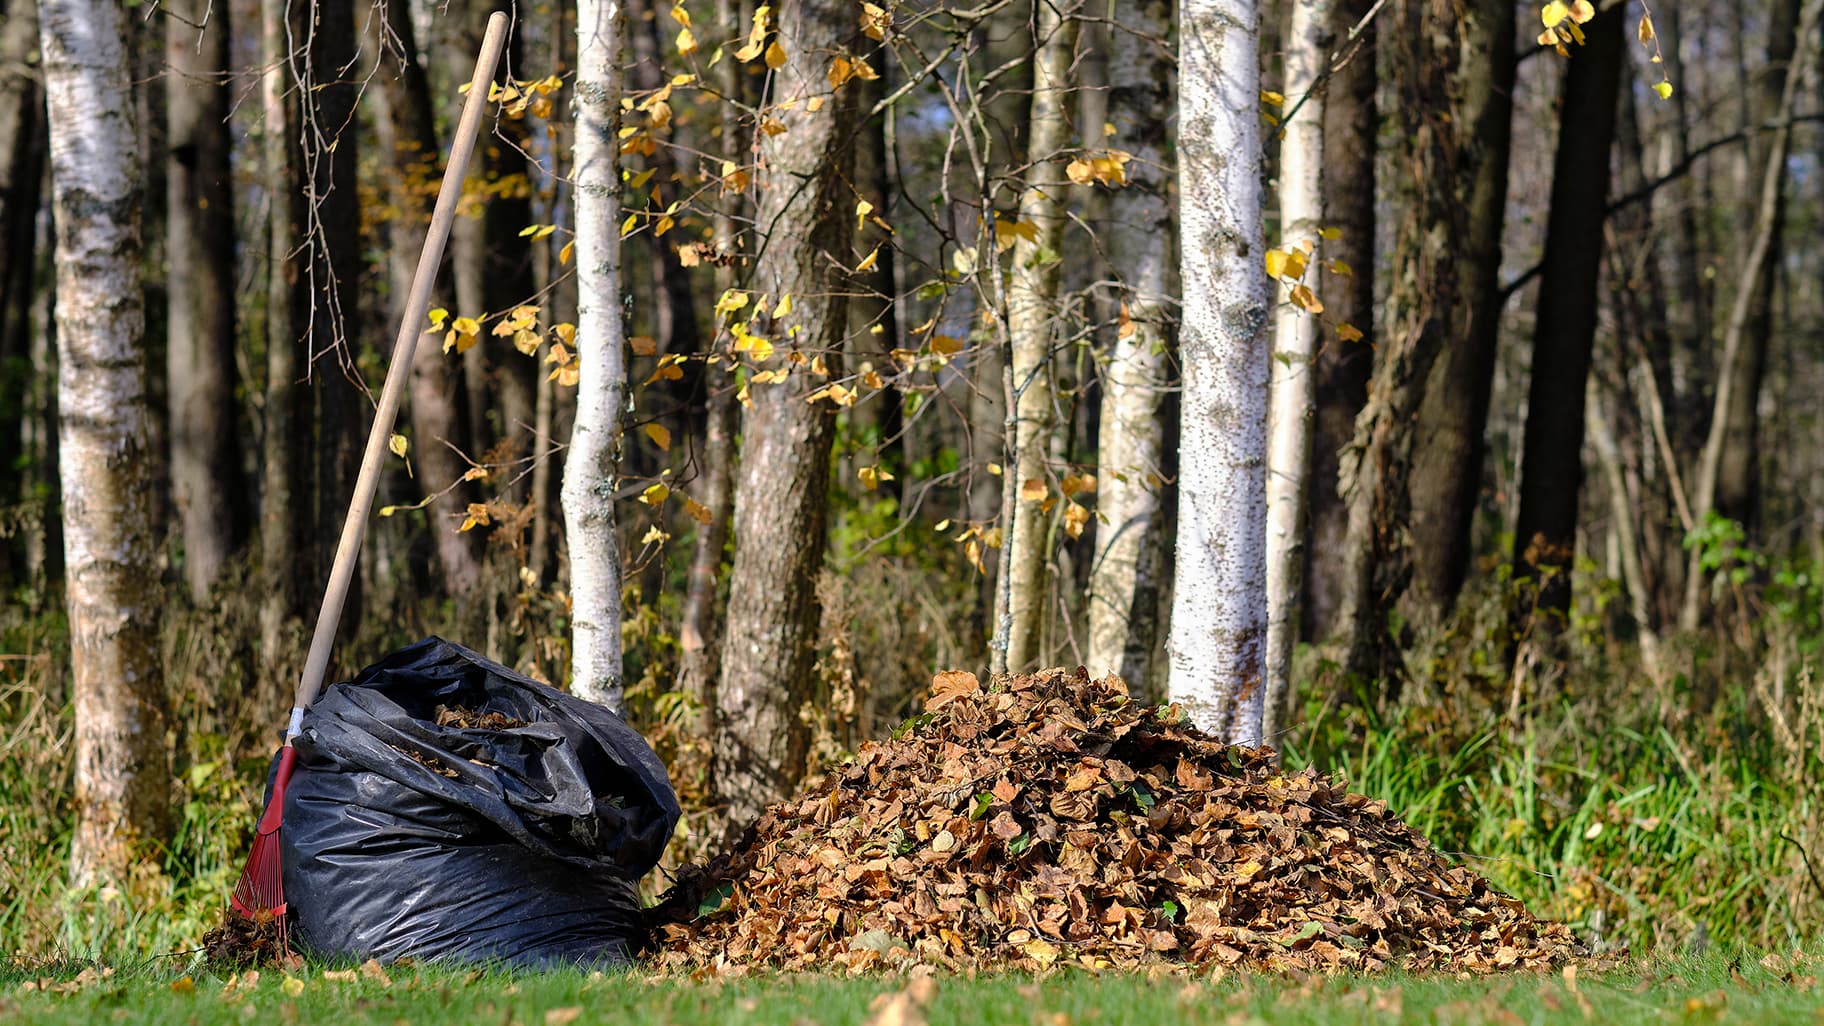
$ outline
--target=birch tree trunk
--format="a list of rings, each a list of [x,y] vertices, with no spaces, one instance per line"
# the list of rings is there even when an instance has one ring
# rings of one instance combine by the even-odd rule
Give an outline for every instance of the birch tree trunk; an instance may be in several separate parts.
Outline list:
[[[1169,0],[1145,0],[1125,10],[1120,26],[1111,27],[1108,105],[1118,144],[1131,151],[1127,185],[1109,195],[1110,221],[1107,237],[1110,260],[1123,279],[1123,297],[1132,331],[1118,334],[1103,378],[1098,441],[1097,510],[1099,514],[1089,581],[1088,636],[1085,660],[1093,676],[1114,672],[1133,685],[1148,683],[1159,625],[1158,610],[1164,552],[1161,517],[1161,491],[1164,486],[1161,404],[1169,384],[1174,315],[1172,304],[1177,288],[1166,117],[1173,108],[1175,62],[1168,40],[1173,8]]]
[[[183,534],[183,572],[193,602],[203,603],[225,566],[245,541],[249,512],[242,477],[236,420],[234,208],[229,161],[232,142],[228,122],[229,29],[227,5],[204,0],[171,0],[165,13],[166,119],[168,151],[166,245],[168,263],[177,271],[169,276],[166,339],[171,484]]]
[[[386,110],[381,133],[390,154],[392,200],[400,212],[387,226],[394,321],[402,314],[436,196],[422,188],[422,182],[436,180],[440,151],[427,75],[420,64],[408,4],[394,1],[384,6],[385,28],[392,42],[380,49],[379,87]],[[482,576],[474,535],[457,530],[469,495],[459,484],[469,467],[451,447],[464,444],[459,356],[443,352],[436,338],[428,338],[414,348],[410,386],[410,410],[413,441],[411,457],[418,470],[419,488],[428,494],[450,490],[428,506],[430,529],[446,593],[461,603],[469,601]]]
[[[1293,303],[1281,301],[1276,312],[1269,406],[1270,443],[1267,464],[1267,594],[1268,610],[1264,736],[1272,741],[1289,691],[1292,656],[1298,637],[1307,535],[1315,394],[1315,362],[1321,325],[1315,316]],[[1316,88],[1327,66],[1330,49],[1330,0],[1293,0],[1286,46],[1286,95],[1304,105],[1283,128],[1279,172],[1280,248],[1294,251],[1319,244],[1323,205],[1324,96]]]
[[[260,617],[260,691],[282,710],[288,684],[295,683],[292,661],[301,652],[305,569],[312,518],[300,492],[307,485],[310,433],[305,378],[309,355],[301,335],[308,316],[309,295],[301,286],[297,252],[302,237],[303,193],[297,170],[303,166],[299,137],[299,117],[292,89],[297,77],[286,14],[291,0],[261,0],[261,45],[262,159],[265,188],[269,195],[265,319],[267,351],[261,456],[260,564],[263,588]]]
[[[1259,12],[1256,0],[1179,0],[1180,73],[1179,181],[1183,318],[1180,339],[1183,371],[1176,581],[1171,617],[1169,694],[1197,724],[1233,744],[1260,744],[1264,695],[1262,665],[1266,623],[1265,480],[1269,362],[1263,335],[1270,307],[1264,281],[1260,169],[1258,37]]]
[[[1014,450],[1009,461],[1019,486],[1016,507],[1007,512],[1010,580],[1003,591],[1008,607],[1007,670],[1028,672],[1041,657],[1041,635],[1048,595],[1050,508],[1056,508],[1049,459],[1059,425],[1055,404],[1053,344],[1061,274],[1065,200],[1070,190],[1058,157],[1070,140],[1066,110],[1071,97],[1068,79],[1077,37],[1077,21],[1050,2],[1035,4],[1037,50],[1027,138],[1027,171],[1019,206],[1019,221],[1037,229],[1014,243],[1007,295],[1009,341],[1014,387]]]
[[[577,346],[579,362],[577,411],[566,461],[562,493],[570,568],[573,634],[571,691],[619,711],[622,705],[621,595],[622,565],[614,502],[621,411],[626,383],[620,276],[618,124],[621,92],[622,12],[619,0],[579,0],[573,171],[576,206],[576,259],[578,282]]]
[[[70,855],[72,879],[79,886],[124,877],[140,851],[163,842],[169,830],[169,770],[165,742],[167,714],[158,627],[162,614],[155,527],[149,506],[156,460],[149,444],[139,226],[142,178],[122,8],[109,0],[44,0],[39,5],[42,63],[50,133],[53,205],[57,233],[56,276],[66,596],[72,645],[75,722],[75,826]]]
[[[1737,287],[1727,323],[1708,435],[1700,455],[1690,499],[1694,523],[1701,526],[1716,509],[1724,458],[1730,439],[1729,409],[1738,401],[1737,393],[1750,385],[1741,376],[1741,352],[1746,344],[1757,300],[1758,282],[1768,269],[1779,232],[1781,198],[1793,131],[1791,121],[1799,90],[1811,67],[1815,48],[1813,41],[1824,0],[1806,0],[1800,14],[1795,57],[1786,79],[1761,174],[1755,218],[1738,274]],[[1688,558],[1684,597],[1679,614],[1679,628],[1685,631],[1696,630],[1702,608],[1702,591],[1706,578],[1700,565],[1701,549],[1693,549]]]
[[[786,380],[752,387],[744,423],[733,520],[736,549],[730,580],[714,743],[713,783],[729,824],[738,828],[802,777],[809,738],[801,710],[812,694],[819,609],[815,588],[825,548],[828,477],[835,418],[831,404],[806,398],[828,382],[807,364],[821,357],[832,380],[838,376],[847,316],[847,283],[832,262],[854,265],[850,242],[855,206],[851,189],[857,83],[832,91],[825,76],[832,52],[860,41],[854,7],[845,0],[788,0],[778,11],[778,41],[788,58],[776,72],[770,110],[787,131],[763,137],[760,151],[762,188],[756,224],[762,241],[752,288],[772,305],[754,316],[751,331],[772,340],[779,352],[765,362],[769,369],[791,368]],[[793,297],[790,314],[767,316],[786,294]],[[803,357],[808,366],[791,366],[786,350]],[[816,96],[825,100],[819,112],[805,109]]]

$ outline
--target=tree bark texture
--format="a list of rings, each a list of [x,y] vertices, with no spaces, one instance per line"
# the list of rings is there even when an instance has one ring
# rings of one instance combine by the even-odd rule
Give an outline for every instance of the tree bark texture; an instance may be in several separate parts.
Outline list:
[[[1447,95],[1462,97],[1447,106],[1452,117],[1447,144],[1452,154],[1451,172],[1420,187],[1442,191],[1449,202],[1467,207],[1466,233],[1448,241],[1466,272],[1448,302],[1450,333],[1430,373],[1416,423],[1411,474],[1410,525],[1413,557],[1413,603],[1424,616],[1435,621],[1449,615],[1469,569],[1473,527],[1482,491],[1485,439],[1503,300],[1499,279],[1506,204],[1515,66],[1515,5],[1508,0],[1454,0],[1460,36],[1447,92],[1436,93],[1428,100],[1402,92],[1402,102],[1426,102],[1439,107]]]
[[[1604,244],[1603,230],[1623,52],[1623,10],[1617,6],[1597,15],[1585,28],[1587,44],[1574,50],[1563,83],[1560,125],[1538,302],[1522,459],[1519,512],[1515,530],[1514,567],[1516,577],[1536,580],[1539,591],[1531,608],[1519,611],[1522,622],[1545,614],[1548,625],[1568,612],[1579,499],[1582,488],[1586,389],[1598,314],[1598,291]]]
[[[168,278],[166,343],[171,487],[183,535],[183,573],[193,602],[203,603],[223,569],[245,543],[250,515],[242,472],[236,418],[234,210],[229,161],[232,141],[227,121],[230,24],[226,5],[205,0],[172,0],[165,15],[167,187],[166,249],[169,266],[178,270]]]
[[[1260,744],[1264,695],[1262,664],[1266,625],[1265,484],[1269,358],[1263,335],[1270,309],[1264,276],[1259,132],[1258,5],[1252,0],[1179,0],[1180,118],[1178,145],[1183,316],[1180,338],[1183,374],[1175,599],[1171,613],[1169,695],[1195,722],[1230,743]]]
[[[394,319],[400,316],[415,270],[436,197],[423,184],[438,181],[440,152],[428,79],[419,61],[409,6],[396,0],[385,5],[387,43],[381,47],[380,90],[387,110],[382,135],[392,155],[389,183],[399,215],[387,225]],[[420,489],[430,495],[450,489],[427,507],[428,519],[446,594],[461,601],[471,594],[480,582],[480,562],[474,534],[458,531],[467,505],[468,492],[459,484],[469,466],[452,447],[464,444],[458,355],[443,352],[436,338],[429,338],[415,346],[410,386],[411,456]]]
[[[572,596],[572,692],[619,711],[622,703],[622,564],[614,502],[621,410],[627,382],[621,317],[619,163],[620,62],[623,49],[622,5],[616,0],[582,0],[578,10],[578,69],[575,87],[573,173],[576,204],[576,259],[578,287],[577,343],[580,374],[576,410],[562,488]]]
[[[1270,376],[1269,449],[1267,464],[1267,595],[1268,611],[1264,737],[1274,741],[1282,709],[1289,696],[1291,664],[1301,621],[1299,606],[1305,564],[1315,404],[1315,364],[1321,326],[1316,315],[1284,299],[1277,306]],[[1304,104],[1282,128],[1278,193],[1281,248],[1295,253],[1308,246],[1315,253],[1323,226],[1324,96],[1317,90],[1332,50],[1330,0],[1293,0],[1285,45],[1285,92]]]
[[[155,525],[149,503],[156,461],[149,442],[139,226],[142,178],[123,10],[108,0],[44,0],[39,5],[43,75],[50,128],[52,191],[56,229],[57,324],[66,590],[74,678],[76,823],[71,850],[72,879],[80,886],[124,877],[142,846],[162,844],[169,830],[169,771],[165,740],[167,716],[158,627],[163,614]]]
[[[1008,434],[1013,443],[1008,462],[1018,484],[1018,502],[1003,514],[1010,551],[1008,586],[1003,590],[1008,607],[1007,670],[1028,673],[1045,656],[1040,647],[1049,593],[1053,515],[1059,501],[1049,457],[1060,425],[1056,402],[1054,354],[1068,185],[1060,157],[1069,142],[1070,69],[1076,47],[1078,22],[1056,5],[1044,2],[1035,6],[1037,48],[1031,106],[1027,126],[1026,177],[1019,204],[1018,220],[1036,229],[1015,239],[1007,293],[1008,326],[1014,388],[1014,416]]]
[[[1340,452],[1339,489],[1349,507],[1341,619],[1347,643],[1346,669],[1363,680],[1397,681],[1402,673],[1399,650],[1388,636],[1388,616],[1411,580],[1413,536],[1409,527],[1415,424],[1433,366],[1447,341],[1470,337],[1471,317],[1460,300],[1458,243],[1470,237],[1469,213],[1459,194],[1441,186],[1458,180],[1463,153],[1457,132],[1461,122],[1436,99],[1454,93],[1464,56],[1459,45],[1459,12],[1421,0],[1397,0],[1386,10],[1379,42],[1387,49],[1399,146],[1394,166],[1404,169],[1394,182],[1397,218],[1387,309],[1391,312],[1377,349],[1374,372],[1352,441]]]
[[[734,509],[735,559],[731,572],[714,745],[714,786],[728,823],[737,828],[795,785],[805,768],[809,729],[798,713],[812,694],[819,608],[815,587],[824,552],[829,461],[835,417],[831,404],[805,398],[827,382],[808,366],[799,366],[782,382],[753,386],[745,417]],[[772,102],[799,101],[793,109],[772,108],[788,131],[764,137],[760,150],[762,189],[756,229],[762,240],[753,289],[774,304],[789,293],[793,311],[782,317],[755,316],[752,331],[773,340],[779,351],[766,366],[787,366],[786,351],[823,359],[832,378],[840,373],[840,357],[847,320],[847,286],[831,257],[848,265],[854,204],[849,183],[857,118],[853,81],[832,93],[825,75],[833,51],[859,43],[853,6],[841,0],[788,0],[778,11],[778,41],[789,57],[776,74]],[[806,111],[810,97],[825,97],[821,112]]]
[[[1173,9],[1170,0],[1146,0],[1127,10],[1121,25],[1111,27],[1108,106],[1118,143],[1134,154],[1127,166],[1129,183],[1109,196],[1108,246],[1111,263],[1124,282],[1121,294],[1133,331],[1117,336],[1104,373],[1098,434],[1097,523],[1090,571],[1086,663],[1093,676],[1114,672],[1130,684],[1143,686],[1151,680],[1151,665],[1159,631],[1158,602],[1164,565],[1164,524],[1161,518],[1161,493],[1168,475],[1163,468],[1161,403],[1170,384],[1177,287],[1168,128],[1164,120],[1172,108],[1175,61],[1168,42]]]
[[[1326,242],[1318,269],[1319,293],[1333,322],[1351,325],[1365,337],[1351,342],[1334,336],[1320,345],[1316,360],[1316,408],[1309,499],[1310,508],[1302,609],[1306,637],[1326,640],[1338,630],[1349,510],[1338,489],[1339,452],[1353,438],[1355,421],[1365,401],[1374,362],[1373,343],[1378,334],[1374,311],[1375,249],[1375,169],[1378,133],[1364,128],[1378,123],[1375,25],[1372,20],[1362,28],[1356,45],[1350,42],[1349,33],[1373,8],[1373,0],[1342,0],[1331,5],[1331,41],[1337,51],[1357,45],[1353,56],[1332,74],[1323,102],[1323,146],[1328,158],[1323,177],[1323,223],[1338,230],[1340,237]],[[1341,275],[1330,270],[1331,261],[1339,261],[1351,271]]]

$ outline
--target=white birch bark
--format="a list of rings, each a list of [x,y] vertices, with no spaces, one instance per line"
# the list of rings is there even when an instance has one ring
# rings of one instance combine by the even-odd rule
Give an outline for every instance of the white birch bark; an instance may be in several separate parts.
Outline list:
[[[1183,316],[1180,338],[1183,378],[1176,577],[1171,617],[1169,694],[1195,724],[1233,743],[1260,743],[1264,691],[1261,671],[1266,622],[1265,487],[1269,361],[1263,331],[1269,314],[1263,267],[1259,133],[1258,8],[1256,0],[1179,0],[1180,73],[1179,179]]]
[[[619,711],[622,699],[621,602],[622,568],[614,507],[615,461],[625,383],[623,332],[620,314],[618,115],[620,102],[621,4],[616,0],[579,0],[573,172],[575,189],[579,375],[576,416],[566,461],[562,491],[571,584],[573,638],[571,691]]]
[[[1019,220],[1037,228],[1031,238],[1020,236],[1013,247],[1007,304],[1017,426],[1012,433],[1016,447],[1009,462],[1015,468],[1019,499],[1006,516],[1010,522],[1009,585],[1006,590],[1009,617],[1007,670],[1029,672],[1041,657],[1040,638],[1047,601],[1051,517],[1043,510],[1043,496],[1055,497],[1048,461],[1058,427],[1051,351],[1061,273],[1064,203],[1070,189],[1059,158],[1070,133],[1064,107],[1071,97],[1068,80],[1079,23],[1051,3],[1036,4],[1038,51],[1035,63],[1027,154],[1029,165],[1019,207]]]
[[[71,848],[72,879],[80,885],[121,877],[131,865],[138,845],[162,842],[169,817],[165,698],[157,626],[163,614],[151,500],[156,460],[149,441],[140,226],[142,171],[122,7],[111,0],[42,0],[39,8],[56,230],[56,315],[59,356],[60,453],[67,594],[74,684],[76,825]]]
[[[1116,129],[1115,144],[1131,153],[1126,186],[1110,194],[1109,257],[1124,286],[1123,299],[1133,331],[1117,338],[1103,380],[1098,446],[1097,512],[1099,516],[1090,575],[1086,664],[1094,677],[1113,672],[1144,689],[1149,680],[1158,624],[1157,608],[1163,557],[1159,518],[1163,483],[1161,401],[1169,382],[1171,299],[1177,288],[1165,118],[1172,112],[1174,63],[1168,42],[1173,5],[1167,0],[1143,0],[1125,11],[1121,25],[1111,31],[1109,70],[1109,116]]]
[[[1292,657],[1300,628],[1315,401],[1315,368],[1320,324],[1314,314],[1283,300],[1276,311],[1269,406],[1270,446],[1267,465],[1267,649],[1263,737],[1273,741],[1289,688]],[[1291,6],[1285,65],[1287,102],[1303,104],[1284,127],[1278,189],[1282,248],[1295,251],[1318,243],[1323,204],[1322,188],[1324,97],[1315,87],[1327,64],[1331,0],[1296,0]],[[1315,281],[1318,273],[1314,266],[1305,277]]]

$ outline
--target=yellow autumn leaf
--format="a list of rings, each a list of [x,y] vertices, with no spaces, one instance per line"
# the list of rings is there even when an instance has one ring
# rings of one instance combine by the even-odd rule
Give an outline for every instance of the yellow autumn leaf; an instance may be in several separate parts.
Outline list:
[[[1577,24],[1586,24],[1595,16],[1595,10],[1589,0],[1573,0],[1569,7],[1569,15],[1572,21]]]
[[[865,35],[877,41],[883,41],[885,32],[889,25],[890,17],[886,11],[880,7],[865,1],[861,4],[862,12],[859,26]]]
[[[691,29],[687,26],[679,30],[676,39],[676,46],[680,55],[687,56],[693,55],[697,50],[697,42]]]
[[[880,251],[880,246],[877,245],[855,268],[856,273],[865,272],[871,270],[876,266]]]
[[[1661,81],[1653,86],[1654,91],[1663,100],[1668,99],[1673,95],[1674,87],[1670,81]]]
[[[1321,239],[1328,241],[1334,241],[1342,238],[1342,232],[1340,228],[1333,226],[1326,226],[1319,229],[1318,234]]]
[[[1075,184],[1082,185],[1089,185],[1094,179],[1093,168],[1089,161],[1079,157],[1070,161],[1066,168],[1067,177]]]
[[[1656,34],[1651,19],[1650,13],[1643,13],[1637,28],[1638,41],[1644,44],[1652,41]]]
[[[567,265],[573,256],[574,248],[574,241],[567,242],[560,250],[559,255],[560,265]]]
[[[1019,499],[1023,502],[1037,502],[1045,499],[1048,494],[1048,490],[1043,480],[1035,478],[1029,478],[1022,481],[1019,490]]]
[[[1561,23],[1570,13],[1569,7],[1561,0],[1552,0],[1543,6],[1541,13],[1541,19],[1544,26],[1549,29],[1554,27]]]
[[[1267,90],[1262,90],[1260,94],[1261,101],[1266,104],[1282,108],[1286,101],[1285,96],[1278,92]]]
[[[782,318],[790,314],[793,308],[792,296],[789,292],[782,296],[772,313],[772,318],[777,319]]]
[[[857,475],[866,491],[875,491],[881,482],[894,480],[894,475],[884,468],[877,466],[867,466],[858,468]]]
[[[1080,537],[1090,518],[1089,509],[1075,502],[1066,503],[1064,511],[1064,526],[1066,534],[1072,539],[1076,539]]]
[[[767,48],[765,52],[765,62],[769,69],[777,70],[786,64],[788,57],[787,52],[776,38]]]
[[[1363,333],[1350,323],[1344,322],[1337,325],[1335,330],[1339,339],[1346,342],[1361,341],[1364,337]]]
[[[656,483],[645,488],[639,497],[639,501],[650,506],[655,507],[663,504],[670,494],[670,490],[664,483]]]
[[[390,436],[388,446],[390,451],[403,459],[407,454],[409,443],[407,438],[403,434],[395,433]]]
[[[865,225],[867,216],[875,209],[873,204],[865,198],[857,202],[855,209],[856,217],[856,230],[861,231]]]
[[[659,423],[647,423],[643,428],[644,433],[663,451],[669,451],[671,440],[671,436],[668,429]]]

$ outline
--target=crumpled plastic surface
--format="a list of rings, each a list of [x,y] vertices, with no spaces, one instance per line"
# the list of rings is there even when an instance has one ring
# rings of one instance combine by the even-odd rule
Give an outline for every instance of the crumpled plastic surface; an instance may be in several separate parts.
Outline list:
[[[457,644],[433,637],[406,647],[326,691],[304,716],[297,770],[286,795],[281,843],[286,899],[296,914],[294,935],[306,950],[323,957],[392,961],[404,957],[531,966],[620,964],[628,960],[646,939],[635,883],[658,862],[681,813],[665,769],[640,734],[606,709],[542,685]],[[496,730],[436,723],[438,706],[501,714],[524,724]]]

